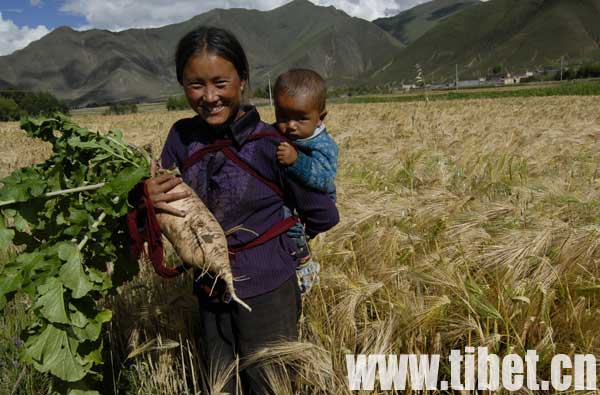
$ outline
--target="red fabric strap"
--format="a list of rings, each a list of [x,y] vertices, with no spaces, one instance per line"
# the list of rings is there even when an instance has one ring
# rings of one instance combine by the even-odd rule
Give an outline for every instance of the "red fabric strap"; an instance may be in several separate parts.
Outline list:
[[[247,138],[247,141],[252,141],[257,140],[263,137],[272,137],[279,138],[285,141],[290,142],[292,141],[288,139],[288,138],[281,134],[277,132],[273,131],[262,131],[252,135]]]
[[[228,146],[232,145],[233,142],[230,140],[218,140],[214,143],[206,146],[199,150],[195,152],[183,162],[181,171],[185,171],[196,163],[203,159],[206,154],[212,152],[219,151]]]
[[[229,253],[234,254],[243,250],[249,249],[255,247],[264,243],[282,234],[292,227],[298,221],[298,217],[292,216],[285,219],[275,224],[265,232],[253,240],[249,242],[239,246],[229,248]]]
[[[130,238],[130,249],[133,256],[138,258],[142,255],[148,257],[154,268],[156,273],[165,278],[172,278],[178,275],[184,271],[181,267],[175,268],[166,267],[163,263],[164,252],[163,249],[162,234],[156,216],[154,206],[149,198],[146,182],[143,185],[143,194],[142,199],[145,209],[135,209],[127,214],[127,221]],[[144,239],[140,233],[138,227],[138,220],[141,214],[146,215],[143,219],[143,223],[145,231],[145,239],[148,244],[147,252],[144,247]]]
[[[130,240],[130,252],[133,257],[138,258],[142,254],[143,250],[143,240],[139,231],[138,226],[138,209],[134,209],[127,214],[127,224],[129,232]]]
[[[205,155],[211,152],[219,151],[227,147],[232,146],[234,142],[231,140],[228,139],[224,140],[217,140],[213,143],[204,147],[199,150],[195,152],[183,162],[181,172],[186,170],[201,160],[202,160]],[[279,138],[287,142],[292,142],[281,134],[277,132],[273,131],[262,131],[248,137],[246,141],[254,141],[264,137],[272,137]]]

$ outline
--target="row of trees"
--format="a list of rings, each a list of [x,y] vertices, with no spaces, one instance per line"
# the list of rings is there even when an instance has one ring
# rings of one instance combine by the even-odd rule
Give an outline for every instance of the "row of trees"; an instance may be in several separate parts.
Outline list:
[[[169,97],[166,104],[166,107],[168,111],[172,111],[185,110],[189,108],[187,100],[185,96],[182,96],[178,97]]]
[[[561,65],[555,65],[549,70],[539,72],[535,75],[527,78],[525,82],[532,81],[543,81],[562,80],[568,80],[594,78],[600,78],[600,62],[592,62],[579,65],[570,66],[566,66],[561,69]],[[489,78],[503,76],[508,72],[503,65],[497,65],[489,70],[487,77]]]
[[[103,113],[103,115],[116,115],[133,114],[138,112],[138,108],[137,104],[133,103],[112,103]]]
[[[27,115],[36,116],[41,115],[48,116],[56,112],[68,113],[69,109],[66,104],[47,92],[32,92],[12,90],[0,92],[0,121],[14,121],[19,120],[21,116]]]
[[[569,68],[563,71],[562,78],[568,80],[575,79],[596,78],[600,78],[600,62],[591,63],[585,64],[577,68]],[[555,79],[560,79],[560,73],[556,74]]]

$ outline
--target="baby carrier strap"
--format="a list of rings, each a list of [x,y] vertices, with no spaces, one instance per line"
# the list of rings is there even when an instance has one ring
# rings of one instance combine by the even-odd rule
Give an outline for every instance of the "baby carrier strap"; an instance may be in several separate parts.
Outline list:
[[[222,150],[227,147],[233,144],[232,140],[217,140],[212,144],[208,145],[199,150],[195,152],[190,156],[183,162],[181,170],[182,172],[188,169],[195,164],[203,159],[206,154]]]
[[[230,148],[235,143],[230,139],[223,140],[217,140],[212,144],[206,146],[195,152],[184,161],[181,170],[184,171],[188,169],[203,159],[206,154],[219,151],[223,151],[224,155],[230,160],[243,170],[264,184],[281,197],[283,197],[283,192],[277,184],[269,180],[262,175],[248,163],[241,158]],[[289,141],[279,133],[272,131],[261,131],[247,138],[246,141],[254,141],[264,137],[276,137],[284,140]]]

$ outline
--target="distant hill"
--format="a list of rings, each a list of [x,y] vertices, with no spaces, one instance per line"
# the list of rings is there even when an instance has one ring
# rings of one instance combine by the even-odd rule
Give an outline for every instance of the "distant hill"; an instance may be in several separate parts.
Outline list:
[[[480,0],[434,0],[432,1],[418,5],[408,10],[404,11],[393,17],[381,18],[372,21],[377,25],[390,33],[404,44],[409,45],[443,20],[463,10],[480,3]]]
[[[567,62],[574,63],[597,57],[600,53],[600,0],[490,0],[470,7],[443,20],[402,51],[391,64],[371,75],[375,81],[384,82],[415,78],[415,64],[421,64],[428,80],[438,80],[453,79],[455,68],[458,63],[461,79],[484,75],[496,65],[502,65],[505,70],[517,72],[545,65],[559,64],[562,56]]]
[[[7,82],[0,78],[0,90],[4,90],[15,89],[15,87]]]
[[[403,45],[388,33],[368,21],[351,17],[333,7],[319,7],[306,0],[296,0],[279,8],[266,12],[242,9],[213,10],[184,22],[153,29],[133,29],[117,32],[96,29],[81,32],[65,27],[59,28],[25,48],[7,56],[0,57],[0,87],[16,86],[22,89],[48,90],[55,95],[76,105],[82,105],[132,99],[145,100],[180,92],[175,76],[173,57],[178,38],[199,25],[213,25],[229,29],[241,40],[248,54],[252,69],[251,84],[255,89],[265,84],[268,71],[273,77],[291,67],[310,67],[321,73],[333,86],[355,83],[356,78],[379,68],[388,63]]]

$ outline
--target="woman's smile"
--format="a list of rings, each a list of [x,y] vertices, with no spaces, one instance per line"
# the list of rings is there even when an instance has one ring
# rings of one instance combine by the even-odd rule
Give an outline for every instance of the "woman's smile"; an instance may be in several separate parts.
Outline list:
[[[213,107],[204,107],[204,110],[210,113],[210,115],[215,115],[221,112],[225,107],[221,105]]]

